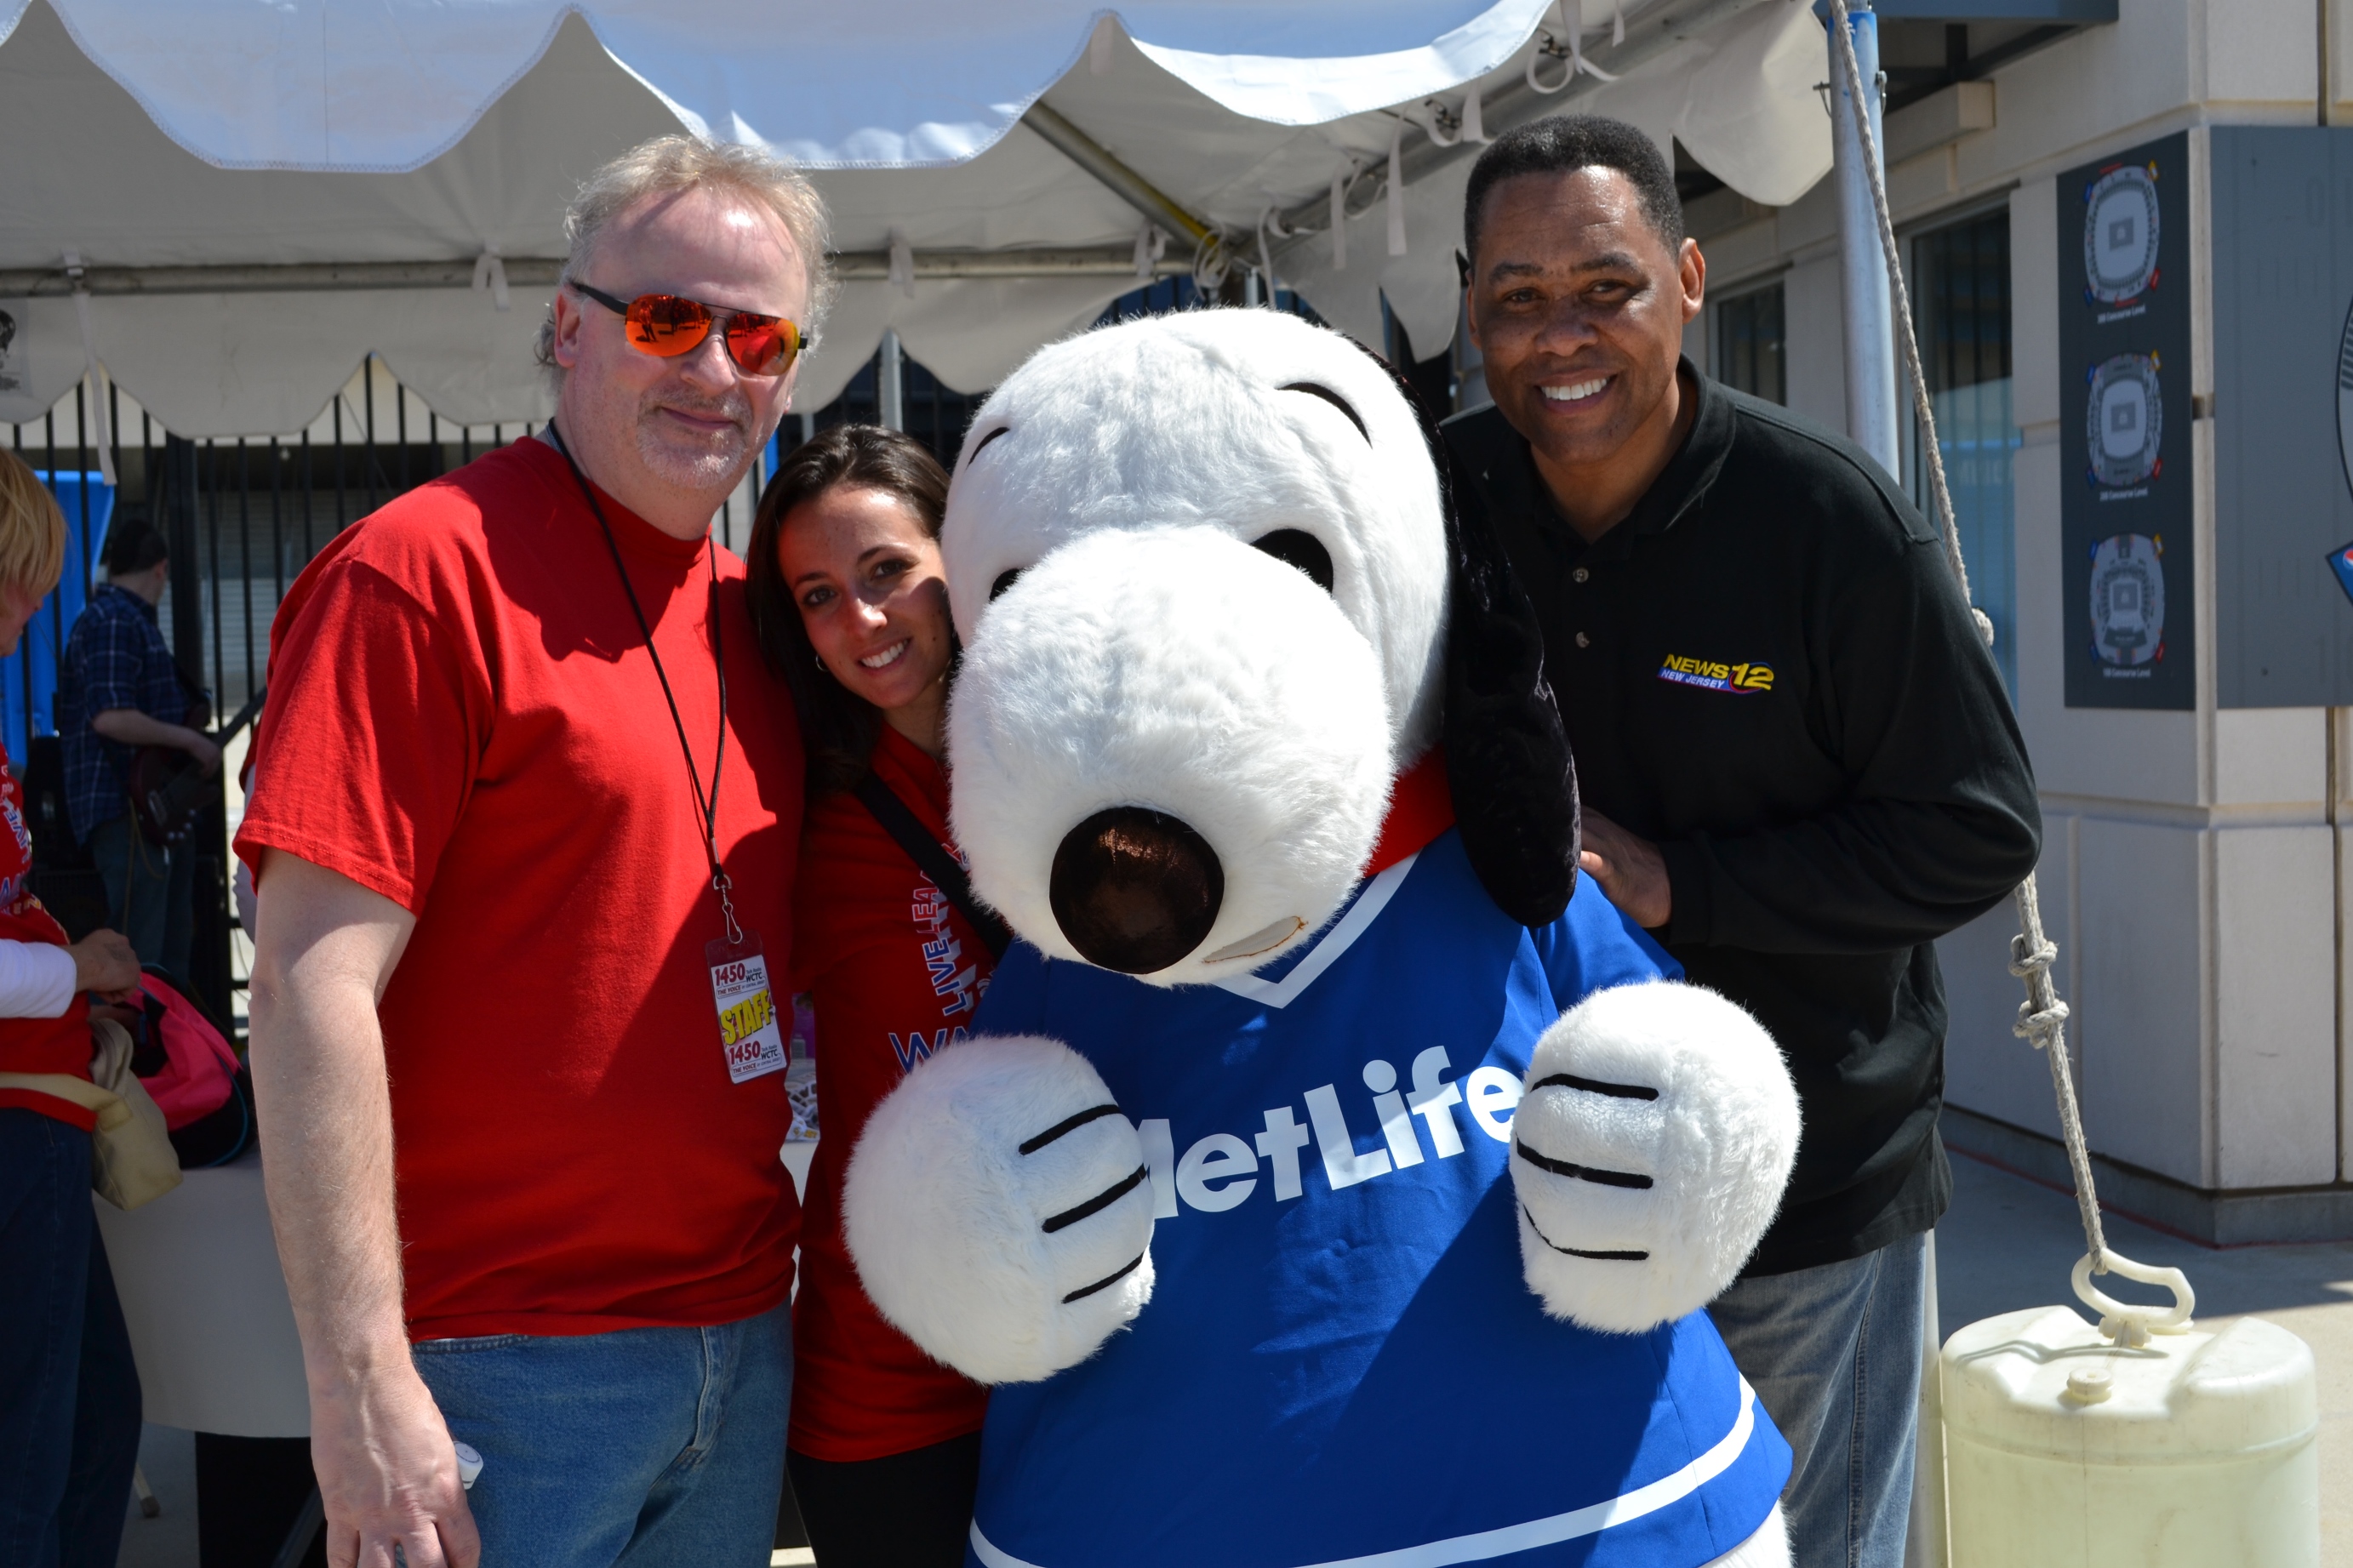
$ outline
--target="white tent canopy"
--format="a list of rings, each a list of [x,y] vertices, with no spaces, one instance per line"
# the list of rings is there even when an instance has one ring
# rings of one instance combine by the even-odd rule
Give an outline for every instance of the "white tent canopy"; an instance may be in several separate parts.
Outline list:
[[[1269,0],[1125,5],[1114,13],[1061,0],[781,8],[763,0],[494,0],[456,6],[422,0],[0,0],[0,143],[13,150],[0,189],[0,308],[16,324],[0,354],[0,422],[37,417],[97,361],[168,427],[188,436],[281,433],[305,426],[371,352],[453,423],[542,418],[546,396],[528,352],[563,250],[560,213],[582,175],[645,137],[676,130],[768,143],[811,169],[830,203],[849,282],[799,385],[801,407],[829,402],[890,328],[949,385],[976,391],[1137,283],[1138,208],[1035,129],[1048,109],[1220,237],[1230,265],[1267,264],[1339,326],[1377,342],[1382,296],[1425,350],[1451,333],[1466,146],[1451,146],[1474,89],[1493,130],[1567,103],[1627,118],[1761,203],[1788,203],[1829,169],[1820,26],[1799,0],[1586,0],[1576,27],[1547,0]],[[1283,233],[1324,226],[1335,174],[1348,188],[1345,268],[1330,236]],[[1166,216],[1167,269],[1189,267],[1194,241]],[[1572,48],[1598,69],[1550,96],[1536,94],[1574,68]],[[87,265],[88,297],[68,293],[66,253]]]

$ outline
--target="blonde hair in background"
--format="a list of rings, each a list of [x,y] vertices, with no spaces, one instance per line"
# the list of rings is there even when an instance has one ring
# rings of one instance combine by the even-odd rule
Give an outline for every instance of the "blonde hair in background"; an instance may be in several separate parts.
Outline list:
[[[0,583],[37,588],[45,595],[58,585],[62,569],[66,539],[65,519],[55,497],[29,466],[12,451],[0,450]]]
[[[822,197],[813,184],[793,165],[761,148],[672,133],[647,142],[605,164],[584,182],[564,217],[569,254],[561,278],[567,283],[582,274],[593,259],[601,233],[615,217],[646,199],[706,186],[740,193],[767,207],[778,217],[801,257],[807,281],[807,320],[798,322],[805,350],[816,343],[839,289],[830,263],[829,218]],[[533,344],[536,359],[559,386],[563,374],[553,354],[554,327],[552,308]]]

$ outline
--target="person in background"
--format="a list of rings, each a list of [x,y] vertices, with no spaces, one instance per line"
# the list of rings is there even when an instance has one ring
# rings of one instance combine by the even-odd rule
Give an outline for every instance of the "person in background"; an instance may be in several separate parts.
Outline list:
[[[967,909],[947,828],[948,779],[944,763],[946,690],[955,648],[938,543],[949,480],[927,450],[906,436],[872,426],[826,429],[785,459],[762,499],[749,548],[752,608],[771,663],[794,688],[808,762],[808,805],[796,896],[796,986],[810,991],[821,1045],[818,1056],[821,1128],[805,1199],[787,1466],[817,1559],[830,1568],[958,1568],[965,1561],[987,1391],[929,1358],[881,1316],[861,1288],[842,1232],[841,1187],[850,1153],[875,1107],[916,1064],[963,1037],[995,957]],[[930,857],[956,890],[947,892],[892,832],[870,800],[930,841]]]
[[[311,1443],[333,1563],[371,1568],[765,1568],[782,1494],[797,1203],[779,1151],[791,1123],[774,990],[789,967],[804,763],[788,692],[762,664],[737,559],[710,537],[711,523],[790,406],[799,353],[829,294],[825,209],[814,185],[763,149],[676,135],[648,142],[590,174],[565,218],[571,247],[540,347],[559,384],[550,426],[405,495],[338,535],[296,581],[277,616],[251,794],[237,842],[259,895],[250,1047],[269,1203],[311,1384]],[[484,1463],[466,1491],[457,1443]]]
[[[18,785],[0,748],[0,1563],[14,1568],[114,1568],[137,1457],[142,1420],[141,1384],[91,1202],[91,1110],[11,1079],[60,1074],[88,1080],[93,1051],[87,994],[120,1000],[137,994],[140,960],[123,936],[104,929],[74,944],[26,889],[33,848]],[[66,524],[54,498],[16,456],[0,451],[0,658],[15,652],[26,626],[60,578]]]
[[[186,845],[168,849],[148,843],[141,833],[129,794],[132,763],[137,749],[153,746],[184,752],[208,774],[217,768],[221,753],[216,742],[186,723],[193,705],[190,690],[161,633],[157,616],[171,566],[164,540],[147,521],[127,515],[111,529],[101,559],[109,578],[92,595],[69,632],[59,672],[57,715],[69,820],[78,839],[87,845],[105,884],[109,910],[144,963],[157,964],[185,983],[193,938],[193,851]]]
[[[1946,1009],[1934,942],[2006,898],[2036,864],[2041,825],[2032,775],[2003,684],[1930,526],[1892,479],[1856,447],[1779,407],[1725,389],[1680,357],[1685,327],[1702,309],[1706,268],[1658,145],[1621,121],[1552,118],[1511,131],[1482,151],[1465,188],[1469,321],[1495,404],[1447,423],[1469,505],[1493,520],[1542,624],[1545,668],[1577,762],[1585,868],[1617,907],[1655,933],[1689,977],[1750,1010],[1783,1049],[1801,1100],[1802,1132],[1795,1172],[1774,1226],[1711,1316],[1796,1457],[1784,1502],[1797,1563],[1894,1568],[1904,1559],[1922,1366],[1926,1236],[1949,1200],[1950,1178],[1938,1136]]]

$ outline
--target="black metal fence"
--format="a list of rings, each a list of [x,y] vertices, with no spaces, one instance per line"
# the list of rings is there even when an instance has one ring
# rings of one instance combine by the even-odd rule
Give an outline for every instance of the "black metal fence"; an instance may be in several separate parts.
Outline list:
[[[944,465],[952,465],[972,418],[987,394],[960,394],[945,386],[922,363],[906,358],[902,368],[902,415],[903,430],[927,446]],[[810,417],[807,428],[811,432],[842,424],[880,422],[881,357],[879,353],[853,376],[839,396]],[[788,416],[779,437],[783,448],[788,450],[798,431],[794,416]]]

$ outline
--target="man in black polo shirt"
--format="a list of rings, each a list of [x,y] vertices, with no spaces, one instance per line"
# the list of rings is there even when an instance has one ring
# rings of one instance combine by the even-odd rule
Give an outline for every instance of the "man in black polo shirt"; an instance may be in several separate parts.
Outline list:
[[[1752,1010],[1783,1048],[1802,1098],[1804,1135],[1784,1209],[1739,1281],[1711,1310],[1733,1352],[1799,1457],[1785,1502],[1797,1562],[1898,1565],[1903,1561],[1921,1363],[1926,1237],[1948,1202],[1950,1179],[1937,1135],[1946,1010],[1933,942],[2002,900],[2036,863],[2041,830],[2032,778],[2002,683],[1928,524],[1884,472],[1848,441],[1701,376],[1680,354],[1683,328],[1701,310],[1705,271],[1662,157],[1645,135],[1618,121],[1577,116],[1542,121],[1499,138],[1474,166],[1466,196],[1470,322],[1495,405],[1448,423],[1469,506],[1492,516],[1544,627],[1546,668],[1576,754],[1584,805],[1584,868],[1613,901],[1656,934],[1690,975]]]

